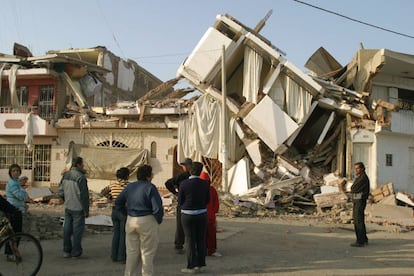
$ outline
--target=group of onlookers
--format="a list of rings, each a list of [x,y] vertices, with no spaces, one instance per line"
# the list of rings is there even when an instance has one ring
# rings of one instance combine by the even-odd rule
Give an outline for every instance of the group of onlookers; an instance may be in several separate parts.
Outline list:
[[[129,169],[124,167],[117,170],[116,177],[118,181],[103,189],[101,193],[112,200],[112,208],[113,234],[111,255],[112,261],[125,263],[125,275],[137,275],[139,271],[139,260],[142,264],[141,271],[142,275],[154,275],[153,261],[159,244],[159,226],[162,222],[164,213],[161,197],[155,185],[151,183],[153,176],[152,167],[148,165],[142,165],[137,170],[137,181],[128,183],[130,173]],[[203,271],[206,264],[206,255],[215,256],[222,256],[217,252],[216,227],[216,214],[219,208],[219,202],[217,192],[210,182],[209,174],[203,170],[203,163],[193,161],[187,157],[182,163],[183,172],[166,181],[165,186],[172,193],[177,196],[176,230],[174,244],[175,249],[178,254],[184,254],[184,244],[186,244],[187,266],[180,271],[184,273],[198,273]],[[85,220],[89,215],[89,193],[83,159],[78,157],[73,160],[71,169],[64,172],[58,190],[58,195],[64,200],[65,214],[63,230],[63,258],[78,258],[83,254],[82,239],[85,226]],[[9,180],[6,187],[7,201],[0,196],[0,210],[7,213],[13,228],[15,232],[22,232],[22,216],[26,213],[28,196],[25,187],[28,177],[20,177],[22,172],[20,166],[14,164],[9,167]],[[369,192],[369,180],[365,172],[365,165],[359,161],[355,166],[355,179],[351,188],[352,198],[354,203],[353,216],[357,241],[350,246],[359,247],[368,245],[364,219],[364,211]],[[14,261],[14,256],[6,245],[5,251],[7,260]]]

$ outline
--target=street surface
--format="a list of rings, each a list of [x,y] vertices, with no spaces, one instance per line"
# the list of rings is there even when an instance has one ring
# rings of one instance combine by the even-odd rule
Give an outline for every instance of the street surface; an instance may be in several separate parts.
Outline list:
[[[220,257],[207,257],[207,267],[203,275],[227,275],[231,276],[244,275],[377,275],[414,275],[414,232],[400,232],[398,227],[367,224],[369,246],[362,248],[353,248],[348,245],[355,240],[351,225],[329,225],[310,218],[294,216],[284,216],[275,219],[239,218],[219,218],[218,251],[224,256]],[[78,259],[63,259],[62,254],[62,239],[41,240],[44,252],[44,260],[39,275],[47,276],[66,275],[123,275],[124,265],[119,263],[113,263],[110,258],[111,233],[107,230],[100,233],[88,232],[83,239],[84,255]],[[179,271],[186,265],[186,255],[176,255],[173,249],[173,241],[175,225],[175,218],[168,216],[160,227],[160,243],[155,263],[155,275],[184,275]],[[1,271],[5,276],[9,274],[5,271]]]

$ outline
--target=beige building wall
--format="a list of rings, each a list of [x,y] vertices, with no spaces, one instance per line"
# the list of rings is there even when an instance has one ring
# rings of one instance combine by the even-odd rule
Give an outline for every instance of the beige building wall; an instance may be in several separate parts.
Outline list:
[[[153,182],[158,188],[164,188],[165,181],[172,176],[174,157],[174,148],[177,144],[177,131],[168,129],[93,129],[83,128],[85,129],[58,129],[59,137],[52,147],[52,157],[51,180],[52,185],[57,185],[60,180],[62,171],[65,167],[68,151],[69,143],[73,141],[78,144],[95,145],[109,141],[124,144],[131,148],[143,148],[149,151],[148,159],[150,164],[153,168],[154,175]],[[98,192],[104,187],[110,183],[110,180],[94,179],[88,179],[88,185],[91,190]],[[130,180],[135,181],[137,175],[131,175]],[[87,155],[82,157],[87,159]]]

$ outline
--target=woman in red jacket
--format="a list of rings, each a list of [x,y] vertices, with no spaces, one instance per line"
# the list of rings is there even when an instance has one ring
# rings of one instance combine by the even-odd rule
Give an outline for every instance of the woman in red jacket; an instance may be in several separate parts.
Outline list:
[[[215,188],[210,184],[210,200],[207,206],[207,213],[208,217],[207,232],[206,238],[207,242],[207,255],[210,256],[220,257],[222,255],[216,251],[217,247],[217,241],[216,237],[217,227],[216,218],[216,214],[219,210],[219,201],[218,194]],[[211,184],[211,182],[208,173],[203,171],[200,175],[200,178],[207,181]]]

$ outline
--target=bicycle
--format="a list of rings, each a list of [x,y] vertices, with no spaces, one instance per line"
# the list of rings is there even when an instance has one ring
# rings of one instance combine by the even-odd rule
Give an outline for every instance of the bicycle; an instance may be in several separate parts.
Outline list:
[[[39,241],[34,237],[27,233],[15,233],[8,218],[6,217],[0,217],[0,254],[8,252],[12,254],[6,255],[4,259],[0,257],[0,276],[15,275],[35,275],[39,272],[43,259],[43,251]]]

